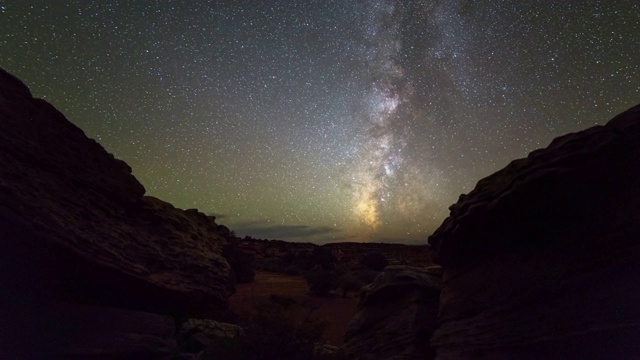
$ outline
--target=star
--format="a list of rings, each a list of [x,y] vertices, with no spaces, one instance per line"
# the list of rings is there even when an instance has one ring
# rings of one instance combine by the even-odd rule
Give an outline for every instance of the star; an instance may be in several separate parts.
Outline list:
[[[194,0],[188,3],[131,1],[121,2],[90,1],[10,3],[1,4],[0,66],[24,80],[35,95],[49,101],[89,135],[133,168],[134,175],[145,185],[148,193],[182,208],[198,208],[241,235],[320,243],[338,241],[426,242],[426,237],[447,217],[449,205],[481,179],[561,135],[604,122],[640,100],[640,51],[636,40],[640,30],[640,4],[634,0],[600,2],[570,1],[560,2],[515,0],[443,1],[285,1],[251,2]]]

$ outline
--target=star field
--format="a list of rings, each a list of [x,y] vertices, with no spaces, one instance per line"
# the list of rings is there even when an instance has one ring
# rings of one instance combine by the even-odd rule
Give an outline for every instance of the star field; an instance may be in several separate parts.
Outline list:
[[[182,208],[197,208],[244,236],[314,242],[351,241],[423,242],[448,214],[448,208],[460,194],[471,190],[477,181],[531,151],[547,145],[555,137],[598,124],[640,102],[640,3],[635,0],[606,1],[586,0],[371,1],[73,1],[0,1],[0,66],[25,81],[35,96],[44,98],[117,157],[127,162],[149,193]]]

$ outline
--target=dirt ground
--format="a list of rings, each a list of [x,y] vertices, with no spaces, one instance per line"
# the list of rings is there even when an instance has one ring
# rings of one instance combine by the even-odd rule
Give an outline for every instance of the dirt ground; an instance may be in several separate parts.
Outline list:
[[[249,284],[236,284],[236,292],[229,300],[231,308],[239,314],[246,314],[251,311],[256,304],[266,301],[273,294],[293,299],[299,304],[308,304],[304,309],[298,308],[295,317],[301,320],[309,314],[309,308],[313,309],[312,315],[327,322],[327,326],[323,335],[324,340],[331,344],[339,346],[343,344],[343,338],[349,322],[356,312],[358,300],[357,296],[349,298],[343,298],[336,296],[324,298],[310,297],[307,283],[302,276],[289,276],[280,274],[261,272],[256,272],[255,281]]]

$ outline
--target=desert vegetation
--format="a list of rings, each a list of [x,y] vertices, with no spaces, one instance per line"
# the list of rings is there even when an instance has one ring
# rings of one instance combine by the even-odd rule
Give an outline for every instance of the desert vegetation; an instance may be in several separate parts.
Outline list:
[[[240,319],[239,323],[250,321],[256,310],[268,303],[281,306],[281,312],[298,324],[304,323],[308,320],[315,319],[324,323],[320,340],[333,345],[341,345],[347,326],[357,309],[358,297],[343,298],[339,296],[328,296],[320,297],[311,295],[308,283],[302,276],[296,276],[262,272],[258,270],[254,282],[247,284],[237,284],[235,293],[229,298],[231,309],[236,313]]]
[[[253,254],[244,250],[238,246],[237,242],[232,239],[223,247],[223,256],[227,259],[232,271],[232,280],[236,283],[248,283],[253,281],[255,276],[255,260]]]
[[[325,360],[334,359],[340,359],[341,355],[337,352],[330,355],[317,350],[319,342],[326,327],[326,322],[313,315],[315,308],[309,304],[300,304],[293,298],[277,295],[271,295],[268,299],[259,302],[245,319],[241,323],[243,330],[239,336],[232,338],[221,339],[208,348],[204,354],[203,359],[219,359],[240,360],[253,359],[257,360],[264,359],[302,360],[309,359]],[[301,319],[300,315],[301,309],[303,312]]]

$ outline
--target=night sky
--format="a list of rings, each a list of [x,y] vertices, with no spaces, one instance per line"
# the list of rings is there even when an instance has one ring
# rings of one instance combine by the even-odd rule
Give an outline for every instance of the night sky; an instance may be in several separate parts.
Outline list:
[[[45,98],[105,148],[128,163],[149,194],[184,208],[198,208],[243,236],[324,243],[338,241],[426,242],[427,236],[439,226],[460,194],[471,191],[478,180],[564,134],[602,123],[640,101],[640,0],[585,0],[309,1],[0,1],[0,66],[24,80],[36,97]]]

